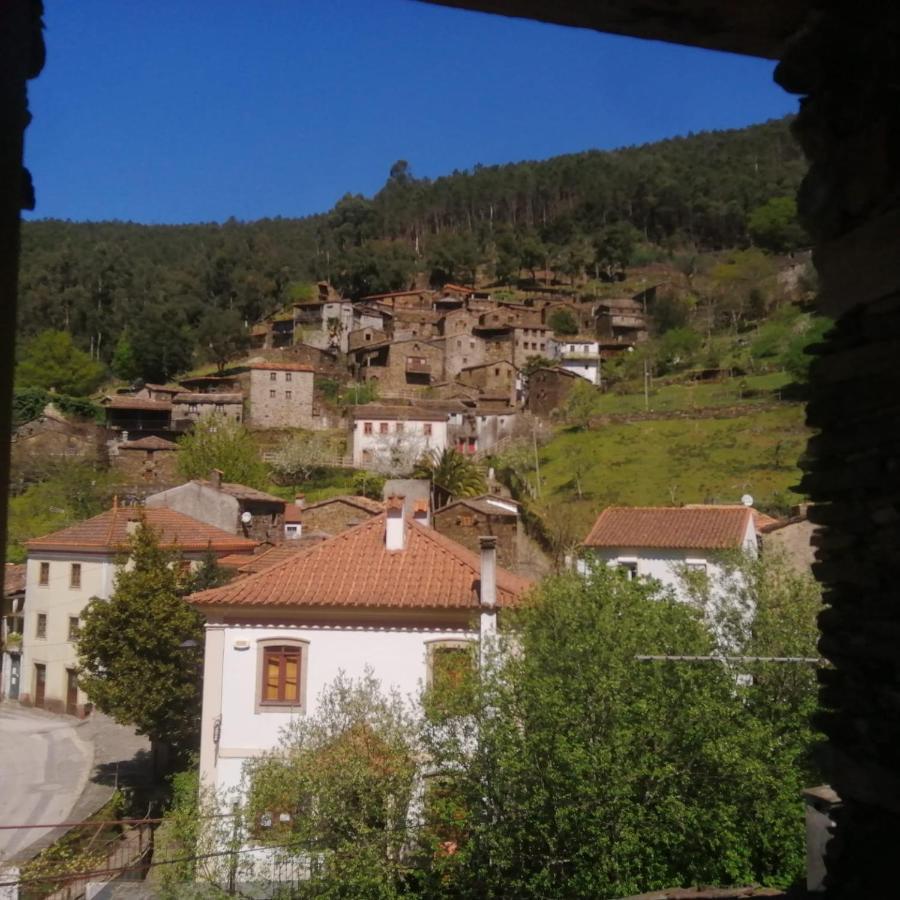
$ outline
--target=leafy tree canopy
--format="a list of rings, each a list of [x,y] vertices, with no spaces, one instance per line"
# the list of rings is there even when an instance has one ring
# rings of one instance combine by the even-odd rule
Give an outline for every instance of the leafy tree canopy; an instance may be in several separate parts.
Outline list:
[[[206,478],[214,468],[222,471],[224,480],[259,488],[265,488],[267,472],[251,435],[242,424],[220,413],[212,412],[201,417],[195,424],[193,431],[179,439],[181,450],[178,455],[179,472],[187,479]]]
[[[560,308],[552,312],[548,318],[547,323],[557,335],[574,335],[578,333],[578,325],[572,313],[567,309]]]
[[[222,311],[210,310],[200,321],[197,330],[197,338],[205,358],[216,363],[219,373],[223,371],[228,361],[239,354],[249,346],[249,333],[239,313],[234,308]]]
[[[421,458],[415,465],[413,477],[431,480],[437,494],[446,494],[453,498],[475,496],[484,492],[486,488],[484,470],[480,465],[452,448],[447,448],[440,452],[432,451]]]
[[[57,391],[63,394],[78,396],[86,396],[99,386],[105,375],[105,367],[75,346],[71,335],[64,331],[46,330],[25,343],[20,352],[16,372],[16,384],[20,387],[34,387]]]
[[[182,755],[193,750],[199,737],[200,681],[203,635],[202,617],[182,599],[185,585],[179,573],[179,554],[161,549],[155,531],[142,522],[130,539],[127,553],[131,566],[118,566],[114,591],[109,600],[93,599],[83,611],[78,645],[79,683],[95,706],[122,724],[131,724],[154,741],[167,743]],[[182,649],[181,644],[190,639],[198,644],[193,650]]]
[[[751,212],[748,219],[748,230],[755,243],[768,250],[775,252],[785,252],[809,246],[810,240],[798,219],[796,201],[793,196],[781,196],[772,198]]]

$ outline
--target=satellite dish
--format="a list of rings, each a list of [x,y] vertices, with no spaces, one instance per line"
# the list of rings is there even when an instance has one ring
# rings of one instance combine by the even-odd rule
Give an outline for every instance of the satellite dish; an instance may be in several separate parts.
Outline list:
[[[744,506],[748,507],[752,507],[754,502],[753,497],[749,494],[744,494],[741,498],[741,502]]]
[[[244,524],[249,524],[252,520],[252,514],[248,511],[244,511],[241,515],[241,522]]]

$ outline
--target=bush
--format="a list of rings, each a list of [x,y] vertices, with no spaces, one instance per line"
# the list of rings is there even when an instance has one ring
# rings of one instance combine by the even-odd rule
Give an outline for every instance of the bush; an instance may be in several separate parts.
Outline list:
[[[383,496],[383,489],[387,479],[384,476],[377,473],[366,471],[359,471],[354,474],[352,481],[352,488],[355,495],[369,498],[375,500],[381,500]]]

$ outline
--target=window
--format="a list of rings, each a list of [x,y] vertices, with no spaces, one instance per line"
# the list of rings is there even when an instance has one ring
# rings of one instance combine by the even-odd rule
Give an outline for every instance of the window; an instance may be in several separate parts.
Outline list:
[[[290,372],[286,372],[285,375],[285,381],[287,382],[291,382],[292,380],[292,373]]]
[[[462,342],[461,340],[457,340],[457,348],[460,349],[461,349]]]
[[[274,399],[276,396],[276,391],[273,389],[269,391],[269,395],[270,399]]]
[[[36,619],[36,629],[35,636],[39,639],[46,639],[47,625],[47,613],[38,613]]]
[[[286,524],[285,527],[285,534],[288,539],[295,539],[300,537],[301,531],[301,526],[298,524]]]
[[[287,400],[291,400],[292,398],[292,391],[290,390],[286,390],[285,395],[285,399]]]
[[[79,635],[79,617],[69,617],[68,634],[68,640],[73,641],[77,640]]]
[[[424,432],[425,436],[432,436],[432,423],[424,423]]]
[[[616,563],[619,570],[627,580],[635,580],[638,576],[638,566],[636,560],[620,560]]]
[[[398,421],[395,426],[395,433],[403,433],[405,429],[405,426],[403,422]]]
[[[686,567],[689,572],[703,575],[707,575],[707,565],[705,561],[699,560],[688,560],[686,563]]]
[[[50,562],[40,562],[39,583],[40,586],[45,586],[49,585],[50,566]]]
[[[494,372],[495,376],[499,376],[500,375],[500,371],[499,367],[495,367]]]
[[[364,422],[363,428],[364,434],[369,435],[373,433],[373,422]]]
[[[70,588],[76,589],[80,589],[81,585],[81,563],[72,563],[70,570]]]
[[[379,434],[387,434],[389,431],[389,422],[380,422],[379,425]]]
[[[260,674],[259,707],[297,707],[303,705],[306,658],[306,645],[297,642],[288,644],[274,642],[261,644],[259,658],[261,663]]]
[[[275,372],[271,372],[269,373],[270,377],[270,381],[273,382],[277,381],[277,373]]]

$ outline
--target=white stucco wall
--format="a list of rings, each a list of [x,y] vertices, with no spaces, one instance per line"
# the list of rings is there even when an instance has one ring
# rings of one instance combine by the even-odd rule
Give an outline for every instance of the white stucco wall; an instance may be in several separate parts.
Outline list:
[[[413,462],[424,453],[435,450],[440,454],[447,446],[447,421],[428,421],[406,420],[400,423],[394,420],[372,419],[353,420],[351,433],[353,465],[357,467],[367,467],[380,459],[385,463],[396,446],[402,456],[409,456]],[[372,422],[372,434],[365,434],[365,422]],[[431,425],[431,435],[425,435],[425,425]],[[382,432],[382,425],[386,426],[387,432]],[[398,432],[397,424],[402,426]]]
[[[562,359],[560,362],[561,367],[573,373],[595,385],[600,384],[600,362],[599,357],[596,359],[584,359],[580,358],[570,359]]]
[[[207,624],[201,772],[204,783],[226,791],[239,787],[244,762],[277,745],[281,731],[297,716],[315,714],[320,693],[342,672],[350,678],[360,678],[369,666],[385,691],[394,689],[415,702],[426,682],[428,642],[439,640],[478,640],[478,630],[437,628],[423,629],[352,626],[230,625]],[[304,709],[283,710],[260,708],[257,701],[260,688],[261,640],[306,641]],[[217,745],[214,740],[215,720],[220,716]]]

